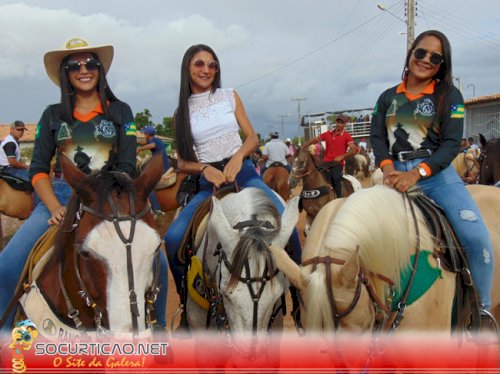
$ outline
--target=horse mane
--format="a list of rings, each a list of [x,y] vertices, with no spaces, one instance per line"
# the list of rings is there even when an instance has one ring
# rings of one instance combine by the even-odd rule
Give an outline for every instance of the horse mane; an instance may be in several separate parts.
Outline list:
[[[63,259],[69,245],[73,245],[74,231],[73,225],[78,211],[82,202],[89,205],[96,201],[97,205],[95,209],[99,212],[103,212],[104,205],[106,201],[108,194],[114,191],[118,194],[125,192],[133,193],[133,187],[132,180],[127,174],[109,171],[105,171],[90,175],[78,182],[70,199],[66,207],[66,212],[62,223],[57,234],[53,254],[48,263],[52,263]],[[100,193],[93,193],[98,191]]]
[[[399,285],[401,270],[407,267],[410,249],[416,247],[416,239],[414,233],[414,223],[407,202],[402,199],[404,195],[386,186],[376,186],[357,192],[349,197],[332,221],[327,234],[324,239],[324,246],[328,249],[339,249],[348,255],[352,254],[359,245],[360,266],[367,271],[384,275],[393,280],[398,287]],[[418,209],[416,209],[417,219],[422,224],[423,219]]]
[[[265,192],[260,190],[256,189],[252,201],[252,210],[248,212],[249,219],[256,219],[264,222],[269,221],[274,228],[267,228],[262,225],[248,226],[240,229],[240,238],[234,250],[231,261],[232,265],[230,271],[231,276],[228,285],[229,290],[233,289],[238,283],[245,264],[251,251],[256,251],[256,253],[264,256],[267,267],[267,276],[270,280],[274,275],[274,270],[272,254],[268,249],[268,247],[273,238],[279,233],[281,226],[281,216],[274,204],[267,196]]]

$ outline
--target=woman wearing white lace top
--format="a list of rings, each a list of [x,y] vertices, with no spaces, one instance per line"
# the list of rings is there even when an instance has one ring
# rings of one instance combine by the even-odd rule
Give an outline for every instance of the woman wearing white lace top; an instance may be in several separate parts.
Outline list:
[[[181,212],[177,218],[170,226],[165,236],[165,242],[169,261],[178,292],[180,292],[184,266],[177,258],[176,254],[186,230],[197,206],[213,193],[213,186],[219,187],[227,183],[237,182],[239,187],[257,187],[266,191],[281,212],[285,209],[274,193],[262,180],[255,170],[252,162],[249,157],[258,146],[258,138],[247,116],[241,99],[234,90],[221,88],[221,75],[219,61],[214,51],[208,46],[200,44],[189,48],[184,55],[181,68],[181,81],[178,107],[174,116],[176,144],[179,158],[178,168],[193,174],[200,174],[200,190]],[[296,229],[290,240],[294,257],[300,262],[301,248]],[[242,142],[239,131],[243,132],[245,140]]]

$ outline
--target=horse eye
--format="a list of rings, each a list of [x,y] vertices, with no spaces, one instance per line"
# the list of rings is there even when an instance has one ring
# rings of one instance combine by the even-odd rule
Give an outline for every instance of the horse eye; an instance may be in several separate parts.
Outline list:
[[[91,256],[89,251],[85,250],[80,250],[80,252],[79,253],[82,258],[86,260],[90,259]]]

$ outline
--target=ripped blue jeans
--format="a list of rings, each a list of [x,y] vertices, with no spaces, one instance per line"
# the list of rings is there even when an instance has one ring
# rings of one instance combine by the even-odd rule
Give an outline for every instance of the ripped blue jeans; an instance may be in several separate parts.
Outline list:
[[[493,260],[492,245],[488,231],[478,208],[475,202],[451,164],[450,166],[438,173],[428,178],[420,180],[416,185],[429,197],[443,209],[458,238],[466,253],[469,267],[480,296],[482,304],[489,310],[491,303],[491,295],[494,264]],[[409,171],[425,160],[421,158],[405,162],[394,161],[394,167],[400,171]]]

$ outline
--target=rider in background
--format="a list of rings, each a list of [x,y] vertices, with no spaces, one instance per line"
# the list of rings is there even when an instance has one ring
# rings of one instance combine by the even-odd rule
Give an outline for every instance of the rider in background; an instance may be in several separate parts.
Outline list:
[[[181,283],[184,272],[184,265],[177,259],[177,252],[197,206],[212,194],[214,189],[237,182],[238,187],[257,187],[265,191],[275,204],[281,214],[285,209],[275,193],[265,184],[257,173],[249,157],[255,150],[258,145],[258,138],[246,113],[239,95],[232,88],[221,88],[221,71],[219,61],[214,51],[207,45],[199,44],[190,47],[185,53],[182,61],[179,100],[179,105],[174,115],[175,133],[178,155],[178,168],[192,174],[200,174],[200,190],[182,210],[178,217],[171,224],[165,236],[165,242],[170,266],[175,280],[178,293],[181,294]],[[295,260],[300,262],[301,248],[297,230],[295,230],[290,240]],[[243,142],[239,134],[240,129],[244,136]]]
[[[325,132],[320,135],[309,140],[302,146],[307,149],[309,145],[318,143],[324,141],[326,145],[326,149],[323,158],[323,164],[332,163],[333,165],[329,165],[323,172],[328,180],[332,185],[335,191],[336,197],[342,197],[342,187],[341,183],[343,175],[344,160],[349,157],[353,157],[356,153],[356,147],[352,137],[345,129],[345,125],[349,119],[345,115],[339,114],[336,118],[336,124],[334,129]]]
[[[416,185],[443,209],[466,252],[471,273],[480,294],[484,316],[490,307],[493,270],[492,246],[488,232],[477,206],[455,170],[450,164],[460,151],[460,142],[463,131],[464,107],[462,95],[453,84],[451,49],[448,39],[442,32],[430,30],[418,35],[407,54],[401,83],[383,92],[377,102],[372,118],[370,138],[377,164],[381,167],[384,175],[384,184],[403,192]]]
[[[64,179],[50,179],[49,174],[51,161],[57,151],[63,152],[78,165],[78,160],[85,159],[84,166],[93,172],[106,169],[122,172],[134,177],[136,173],[135,167],[136,131],[133,115],[129,105],[119,100],[112,92],[106,79],[106,75],[111,65],[114,49],[111,45],[92,47],[82,38],[73,38],[68,41],[63,49],[47,52],[44,57],[45,69],[50,79],[60,88],[61,101],[46,108],[37,126],[34,150],[29,173],[33,187],[42,200],[0,254],[0,314],[3,314],[10,302],[27,258],[35,242],[43,235],[50,225],[60,225],[64,217],[67,203],[71,195],[71,189]],[[156,304],[159,323],[165,326],[166,299],[168,276],[165,254],[162,254],[161,290]],[[13,314],[4,326],[5,329],[12,324]]]
[[[138,155],[141,151],[150,150],[153,156],[159,153],[162,155],[163,163],[163,174],[170,168],[168,157],[166,151],[166,147],[162,140],[156,137],[156,129],[152,126],[145,126],[142,130],[145,137],[146,144],[137,148],[136,152]],[[156,212],[161,212],[161,208],[155,191],[152,191],[149,197],[153,211]]]
[[[28,173],[29,166],[21,161],[21,155],[19,142],[27,129],[22,121],[17,120],[10,125],[10,132],[0,144],[0,169],[5,172],[6,172],[15,177],[25,180],[29,180]]]
[[[265,161],[265,165],[261,169],[261,175],[263,175],[266,169],[272,164],[276,162],[282,163],[290,174],[291,168],[286,158],[291,154],[289,148],[279,138],[279,133],[275,131],[269,133],[271,140],[265,144],[262,154],[262,161]]]

